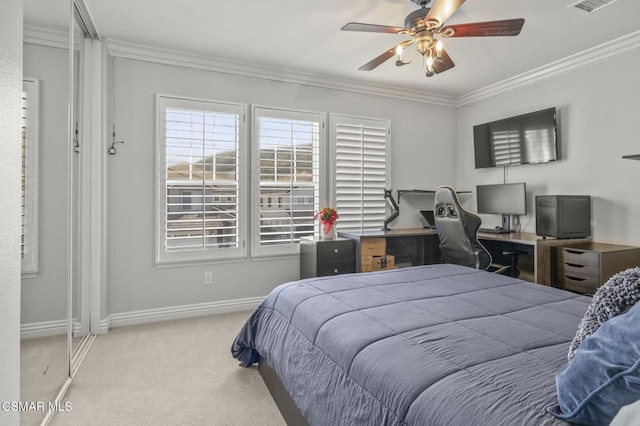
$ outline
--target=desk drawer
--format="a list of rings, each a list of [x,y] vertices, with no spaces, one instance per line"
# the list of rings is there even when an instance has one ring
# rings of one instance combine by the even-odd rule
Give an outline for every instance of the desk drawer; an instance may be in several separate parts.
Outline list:
[[[589,279],[595,281],[599,281],[600,277],[600,272],[597,264],[595,265],[590,264],[584,265],[575,263],[563,262],[559,262],[556,267],[558,272],[562,276],[564,275],[582,279]]]
[[[595,268],[597,270],[599,266],[599,255],[597,252],[589,251],[584,251],[579,249],[563,248],[558,251],[558,261],[562,263],[575,265],[579,266]]]
[[[575,248],[559,248],[557,251],[557,257],[555,267],[555,279],[561,288],[580,293],[593,294],[602,283],[600,281],[600,253],[593,251],[583,250]]]
[[[590,294],[594,294],[596,290],[600,285],[599,280],[595,280],[591,278],[582,278],[569,275],[561,275],[559,278],[559,283],[562,288],[572,291],[581,293]]]

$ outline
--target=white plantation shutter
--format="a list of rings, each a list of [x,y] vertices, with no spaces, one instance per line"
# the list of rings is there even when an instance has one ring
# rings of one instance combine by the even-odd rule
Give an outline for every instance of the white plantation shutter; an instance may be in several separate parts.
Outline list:
[[[159,109],[158,172],[158,261],[202,260],[240,256],[244,253],[243,245],[241,205],[242,195],[242,145],[244,141],[244,107],[239,105],[197,100],[189,100],[160,96],[158,100]]]
[[[255,107],[253,111],[254,176],[254,255],[283,254],[296,251],[301,236],[313,235],[316,223],[314,216],[319,209],[320,197],[320,152],[323,133],[324,114]]]
[[[39,81],[32,79],[24,79],[23,84],[22,121],[22,192],[21,215],[21,240],[22,274],[35,274],[38,270],[38,220],[37,216],[38,206],[38,116],[38,103]]]
[[[334,177],[333,197],[339,216],[337,227],[339,231],[359,231],[378,230],[383,227],[386,212],[385,207],[384,190],[388,185],[388,157],[387,153],[390,129],[389,121],[365,119],[332,115]]]

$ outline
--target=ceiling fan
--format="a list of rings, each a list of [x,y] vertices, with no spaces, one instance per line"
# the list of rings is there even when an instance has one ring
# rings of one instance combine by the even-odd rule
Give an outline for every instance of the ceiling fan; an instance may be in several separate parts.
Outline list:
[[[524,24],[524,18],[451,25],[444,26],[445,21],[463,4],[465,0],[434,0],[432,7],[426,7],[432,0],[410,0],[422,8],[409,14],[405,19],[405,27],[399,27],[351,22],[341,27],[342,31],[375,32],[397,34],[409,36],[413,39],[401,42],[359,68],[362,71],[371,71],[395,55],[397,55],[396,65],[401,66],[411,63],[414,55],[418,53],[423,57],[423,63],[427,77],[443,72],[456,66],[443,47],[442,41],[437,39],[436,36],[447,38],[452,37],[507,36],[518,36]],[[408,60],[402,58],[403,51],[413,44],[417,48]]]

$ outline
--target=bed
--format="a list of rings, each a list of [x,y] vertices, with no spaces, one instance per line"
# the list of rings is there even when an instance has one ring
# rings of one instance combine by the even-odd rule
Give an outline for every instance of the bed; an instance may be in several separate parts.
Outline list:
[[[440,264],[413,267],[374,273],[351,274],[302,280],[278,286],[250,316],[233,343],[232,354],[245,368],[257,363],[284,388],[298,412],[312,425],[553,425],[566,424],[548,413],[557,404],[555,373],[567,363],[567,351],[591,298],[505,276],[456,265]]]

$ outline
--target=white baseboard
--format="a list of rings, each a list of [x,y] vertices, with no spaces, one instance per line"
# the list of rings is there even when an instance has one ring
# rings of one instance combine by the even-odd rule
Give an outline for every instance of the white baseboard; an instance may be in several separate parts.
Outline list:
[[[68,325],[68,320],[55,320],[53,321],[40,322],[34,323],[24,324],[20,326],[21,339],[50,336],[62,334],[66,334]]]
[[[254,309],[265,297],[255,297],[253,298],[247,298],[179,306],[111,314],[106,320],[102,320],[100,324],[100,334],[108,332],[109,328],[133,325],[161,321],[194,317],[208,315],[235,312]]]
[[[254,309],[265,297],[248,298],[170,307],[135,311],[112,314],[100,321],[100,329],[98,333],[102,334],[107,333],[110,328],[176,319],[180,319],[208,315],[235,312]],[[55,320],[21,325],[21,339],[66,334],[68,322],[64,320]],[[74,336],[81,335],[82,329],[80,324],[74,320],[73,325]]]

